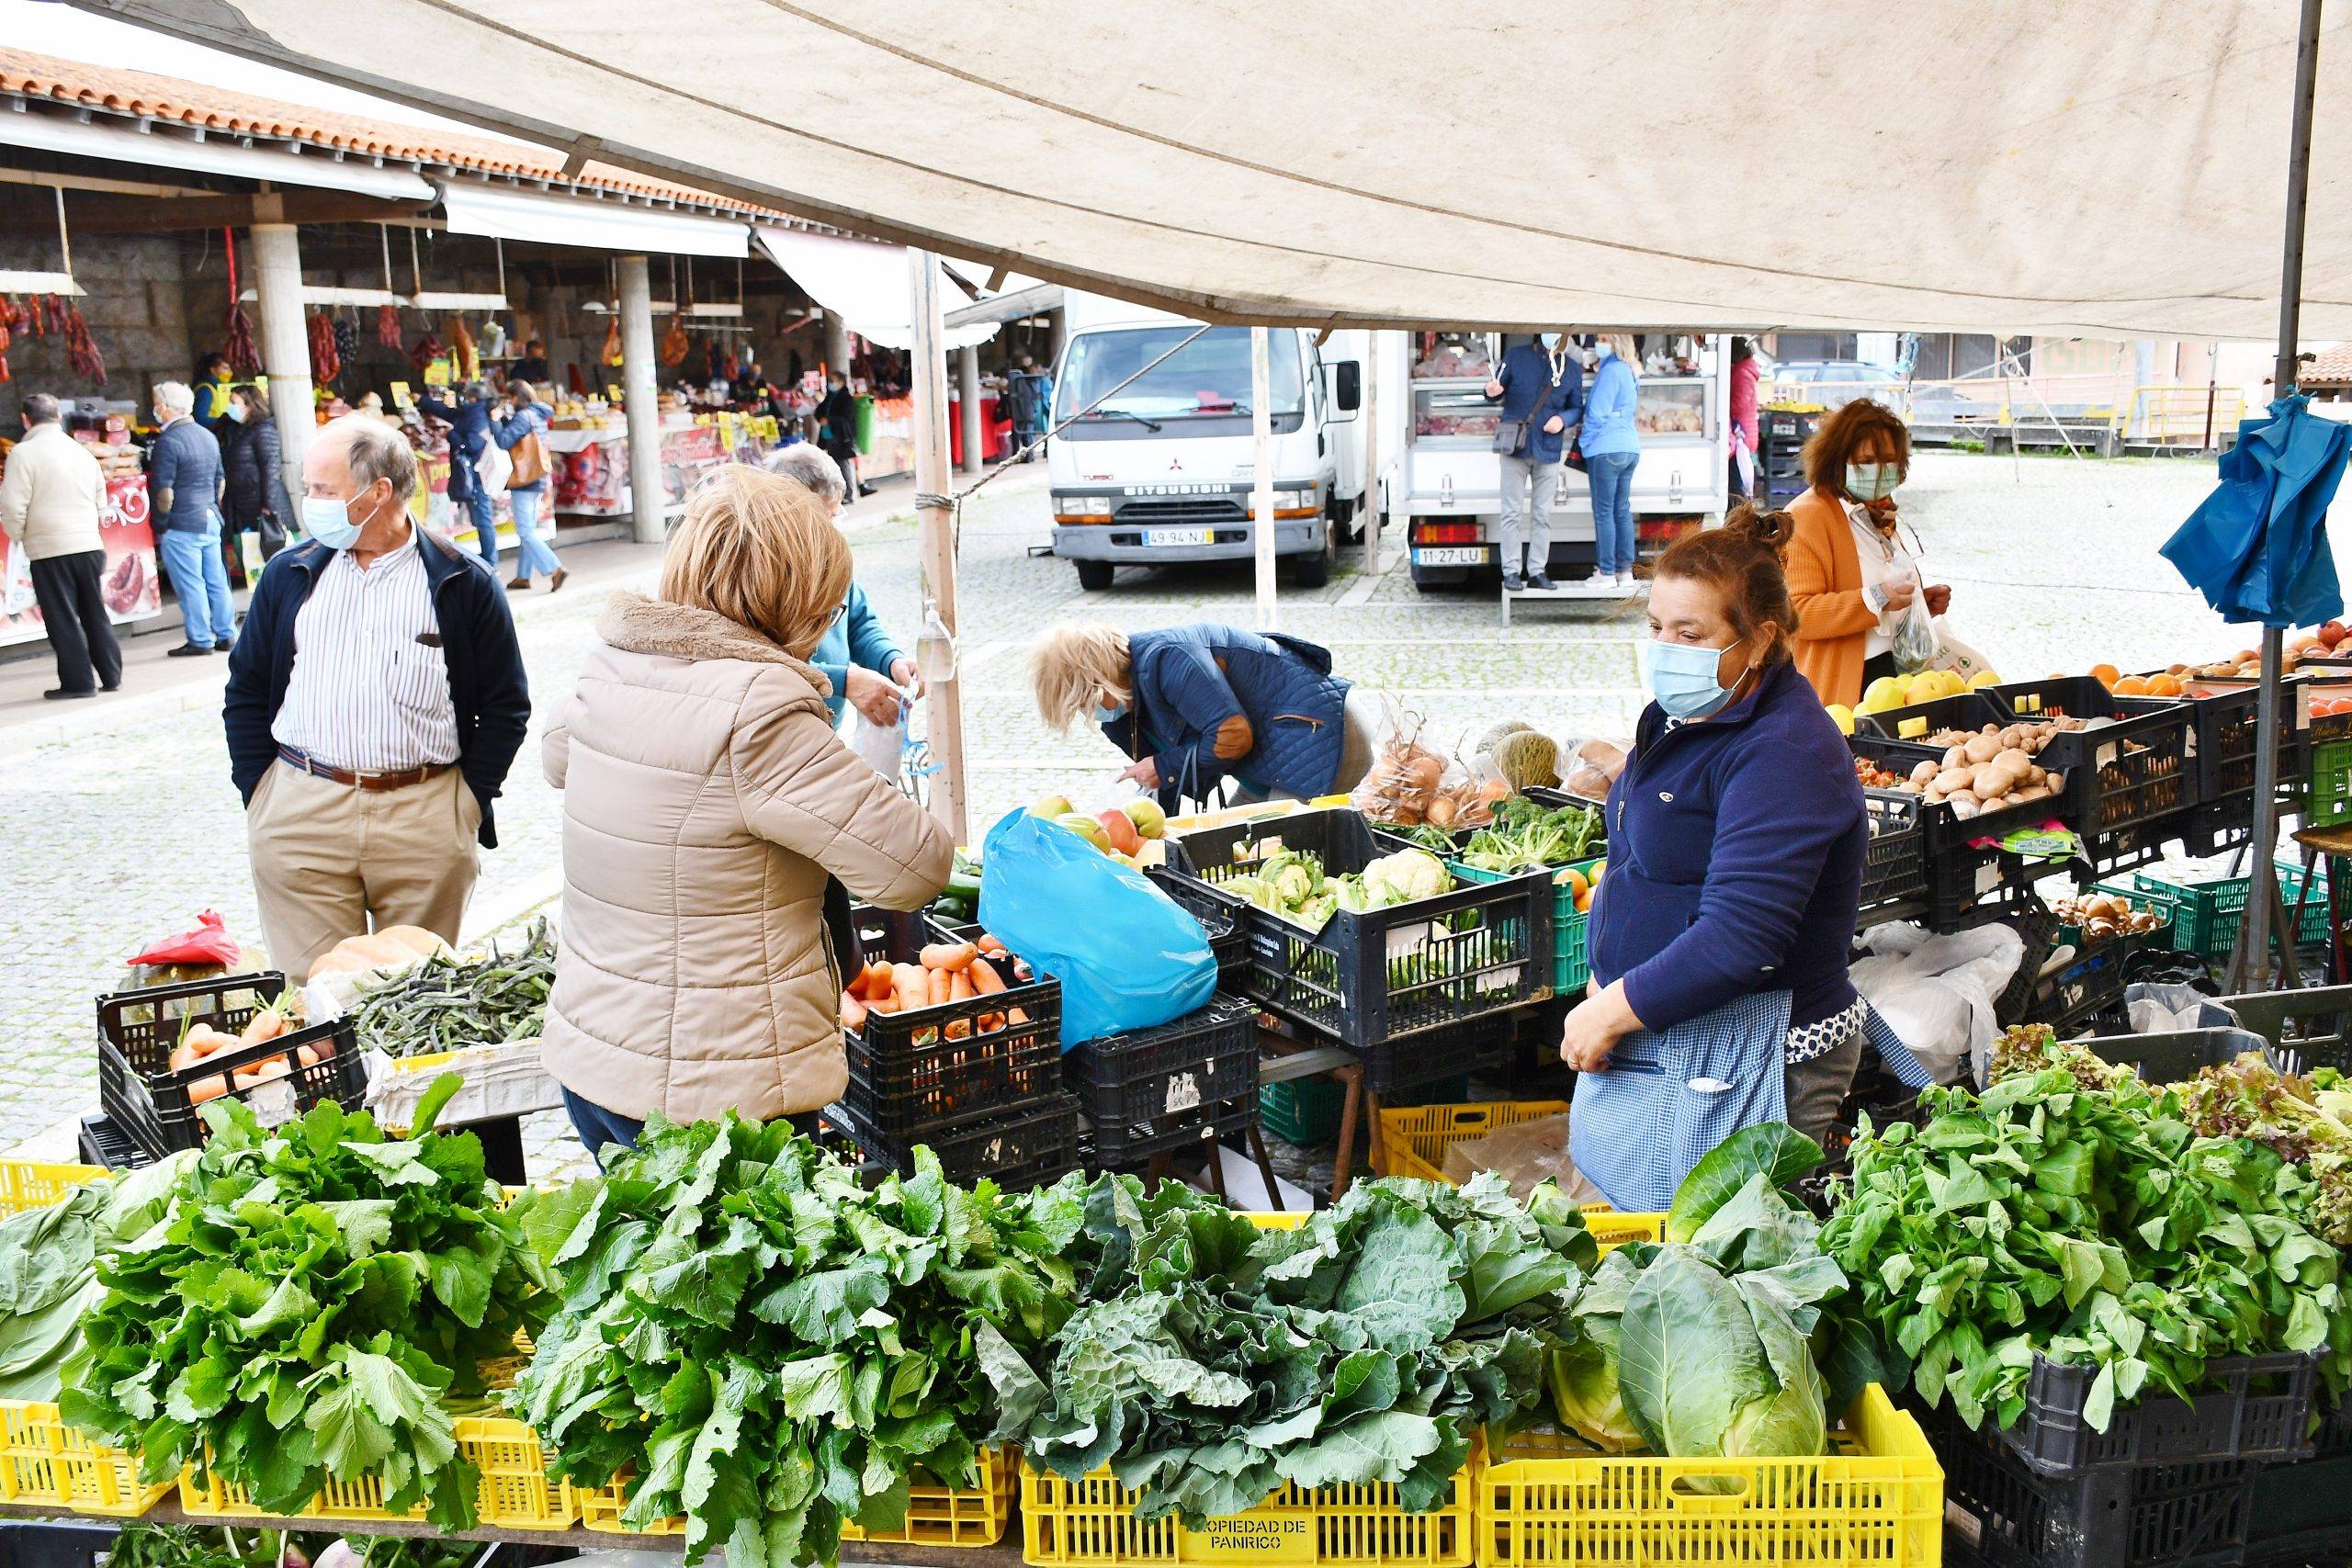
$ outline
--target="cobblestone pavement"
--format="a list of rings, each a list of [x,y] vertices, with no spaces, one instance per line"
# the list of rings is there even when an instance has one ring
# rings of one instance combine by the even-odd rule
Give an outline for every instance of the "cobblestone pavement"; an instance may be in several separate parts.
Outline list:
[[[119,976],[121,958],[213,906],[239,933],[258,932],[238,812],[215,706],[140,716],[63,742],[15,749],[0,729],[0,1148],[43,1131],[95,1101],[91,998]],[[2125,669],[2233,651],[2252,638],[2222,626],[2154,552],[2212,482],[2207,462],[1921,455],[1903,497],[1935,579],[1953,583],[1951,624],[2006,673],[2022,678],[2109,660]],[[1327,589],[1283,589],[1282,627],[1330,646],[1341,672],[1399,697],[1446,743],[1510,716],[1564,736],[1626,733],[1638,709],[1634,642],[1644,633],[1639,615],[1566,606],[1521,611],[1507,633],[1488,593],[1418,593],[1397,558],[1402,539],[1391,529],[1388,573],[1373,582],[1355,574],[1352,550]],[[1123,571],[1112,590],[1082,593],[1069,563],[1028,555],[1047,535],[1043,465],[1010,472],[967,505],[961,549],[962,659],[976,835],[1004,810],[1057,789],[1080,798],[1107,785],[1122,762],[1091,731],[1058,738],[1037,722],[1024,688],[1023,650],[1035,631],[1057,617],[1089,614],[1133,629],[1206,617],[1251,624],[1253,582],[1246,567]],[[484,856],[477,907],[507,905],[546,885],[559,860],[560,803],[537,772],[537,723],[498,807],[502,848]],[[518,612],[541,719],[571,684],[606,592],[651,576],[644,569],[560,597],[536,596]],[[860,512],[899,511],[850,524],[862,580],[887,624],[910,638],[917,618],[915,527],[903,482]],[[541,1118],[531,1141],[540,1162],[578,1157],[556,1118]]]

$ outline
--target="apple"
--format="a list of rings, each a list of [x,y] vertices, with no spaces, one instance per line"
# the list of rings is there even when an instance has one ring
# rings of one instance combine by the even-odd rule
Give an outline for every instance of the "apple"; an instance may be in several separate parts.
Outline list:
[[[1111,840],[1102,823],[1094,818],[1072,811],[1058,816],[1055,819],[1059,825],[1076,833],[1098,850],[1107,854],[1114,851]]]
[[[1074,808],[1068,797],[1062,795],[1053,795],[1042,798],[1030,808],[1032,815],[1049,819],[1057,819],[1071,814]]]
[[[1147,797],[1138,797],[1125,803],[1123,809],[1136,831],[1145,840],[1156,840],[1163,837],[1166,828],[1166,816],[1157,802]]]
[[[1106,834],[1113,851],[1119,855],[1132,855],[1140,846],[1142,840],[1135,825],[1125,811],[1114,807],[1098,813],[1095,819],[1101,824]]]
[[[2321,626],[2319,634],[2320,641],[2332,650],[2352,636],[2352,631],[2341,620],[2331,620]]]

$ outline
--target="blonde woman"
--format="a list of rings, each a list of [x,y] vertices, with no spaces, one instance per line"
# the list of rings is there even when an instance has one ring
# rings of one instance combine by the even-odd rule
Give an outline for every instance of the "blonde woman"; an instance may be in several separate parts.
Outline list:
[[[564,894],[557,977],[545,1029],[545,1060],[585,1145],[629,1144],[650,1111],[682,1122],[734,1110],[761,1120],[816,1111],[843,1091],[840,957],[828,923],[847,917],[835,880],[854,897],[895,909],[917,909],[945,886],[953,851],[946,829],[838,740],[827,713],[828,682],[807,662],[849,590],[852,554],[822,500],[791,479],[734,465],[692,496],[669,547],[657,598],[616,592],[599,619],[596,647],[545,742],[545,773],[564,794]]]
[[[1128,635],[1100,621],[1067,621],[1046,629],[1032,651],[1032,682],[1041,716],[1061,733],[1088,717],[1134,762],[1121,773],[1173,807],[1180,797],[1204,802],[1228,778],[1234,798],[1256,801],[1277,794],[1304,799],[1352,787],[1370,768],[1373,731],[1367,700],[1332,672],[1329,651],[1304,640],[1204,622]]]
[[[1638,394],[1637,351],[1631,334],[1607,333],[1597,338],[1593,384],[1587,397],[1578,447],[1587,464],[1594,521],[1597,582],[1608,582],[1621,590],[1632,590],[1638,547],[1632,505],[1632,485],[1641,446],[1634,421]]]

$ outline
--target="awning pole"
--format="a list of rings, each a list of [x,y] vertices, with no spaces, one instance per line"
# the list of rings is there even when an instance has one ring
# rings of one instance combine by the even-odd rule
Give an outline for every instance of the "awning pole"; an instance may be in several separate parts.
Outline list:
[[[917,656],[926,689],[928,744],[940,771],[931,795],[930,807],[962,844],[971,843],[967,818],[967,780],[956,655],[956,545],[949,450],[947,378],[936,254],[910,247],[907,252],[910,271],[911,345],[910,367],[922,620]]]
[[[2247,971],[2237,989],[2268,989],[2272,916],[2277,904],[2275,855],[2278,835],[2277,780],[2283,627],[2266,625],[2262,639],[2255,789],[2255,855],[2240,957]],[[2284,231],[2278,359],[2274,375],[2274,399],[2290,396],[2299,379],[2297,356],[2311,151],[2322,0],[2301,0]],[[2281,931],[2290,975],[2292,971],[2292,931]]]
[[[1388,333],[1369,331],[1362,335],[1367,344],[1362,362],[1361,392],[1363,491],[1357,513],[1363,530],[1361,572],[1369,578],[1380,575],[1382,513],[1379,389],[1379,370]]]
[[[1268,633],[1278,629],[1276,597],[1276,559],[1270,448],[1270,380],[1268,328],[1251,327],[1251,407],[1253,435],[1253,480],[1251,508],[1259,630]]]

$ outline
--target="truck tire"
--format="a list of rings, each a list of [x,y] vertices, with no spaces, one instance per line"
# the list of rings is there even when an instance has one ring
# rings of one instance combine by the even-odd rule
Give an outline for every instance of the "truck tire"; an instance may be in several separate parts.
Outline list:
[[[1294,564],[1294,580],[1296,585],[1305,588],[1318,588],[1328,585],[1331,576],[1336,552],[1338,533],[1336,525],[1327,524],[1325,542],[1321,549],[1314,553],[1291,558]]]
[[[1107,561],[1081,559],[1075,562],[1079,581],[1082,591],[1100,591],[1108,589],[1112,585],[1115,569],[1114,563]]]

